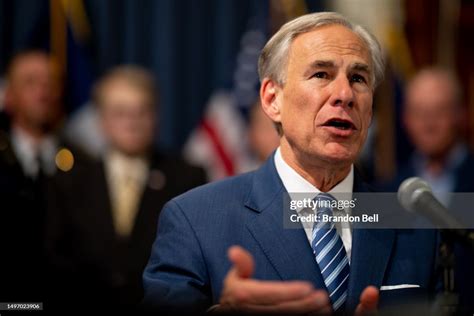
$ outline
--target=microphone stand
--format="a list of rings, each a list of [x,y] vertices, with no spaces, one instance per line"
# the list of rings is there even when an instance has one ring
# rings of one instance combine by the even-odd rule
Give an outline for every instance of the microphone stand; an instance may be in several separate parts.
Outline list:
[[[435,302],[436,314],[440,316],[446,316],[457,315],[459,308],[459,295],[455,291],[454,287],[455,283],[454,279],[455,271],[454,269],[455,265],[455,256],[453,250],[453,243],[454,237],[451,230],[440,230],[441,240],[439,248],[439,253],[437,265],[438,265],[438,270],[442,277],[442,285],[443,287],[442,292],[437,295]]]

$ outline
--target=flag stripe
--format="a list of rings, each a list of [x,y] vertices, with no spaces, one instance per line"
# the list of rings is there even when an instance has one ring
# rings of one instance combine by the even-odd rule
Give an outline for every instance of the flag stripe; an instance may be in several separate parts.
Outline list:
[[[232,160],[225,150],[218,135],[215,130],[213,125],[208,123],[206,120],[203,120],[201,124],[206,133],[212,141],[211,142],[215,151],[220,158],[223,164],[225,171],[227,175],[233,175],[235,171],[234,165]]]

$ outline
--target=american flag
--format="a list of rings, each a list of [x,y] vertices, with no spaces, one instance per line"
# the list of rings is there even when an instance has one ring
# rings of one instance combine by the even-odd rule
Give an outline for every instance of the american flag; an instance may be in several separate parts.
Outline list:
[[[258,57],[267,39],[267,22],[265,6],[257,5],[255,15],[249,18],[247,27],[240,40],[240,45],[235,70],[233,76],[233,88],[229,90],[217,90],[212,93],[205,110],[204,116],[199,125],[192,133],[184,149],[184,155],[190,162],[204,167],[207,171],[209,179],[212,181],[251,170],[255,164],[248,149],[247,138],[247,125],[249,108],[258,98],[259,79],[257,69]]]

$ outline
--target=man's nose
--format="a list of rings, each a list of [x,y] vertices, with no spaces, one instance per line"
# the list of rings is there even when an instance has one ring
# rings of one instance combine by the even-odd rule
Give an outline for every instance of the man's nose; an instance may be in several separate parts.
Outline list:
[[[332,91],[331,92],[330,104],[334,106],[342,106],[353,107],[354,103],[354,92],[352,88],[348,78],[345,76],[338,76],[331,84]]]

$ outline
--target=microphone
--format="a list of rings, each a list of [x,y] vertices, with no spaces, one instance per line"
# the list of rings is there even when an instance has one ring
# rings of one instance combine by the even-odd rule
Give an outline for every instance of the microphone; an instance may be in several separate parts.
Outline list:
[[[397,195],[399,202],[407,211],[421,214],[422,215],[440,228],[445,228],[452,229],[461,228],[462,226],[455,218],[450,215],[448,210],[435,198],[429,185],[429,184],[420,178],[416,177],[412,177],[403,181],[399,187]]]
[[[427,219],[440,228],[445,228],[449,229],[448,233],[460,241],[467,244],[474,250],[474,232],[470,232],[465,229],[461,229],[462,225],[459,221],[449,214],[449,210],[438,201],[434,195],[428,183],[417,177],[412,177],[403,181],[399,187],[397,195],[398,200],[405,210],[423,215]]]

